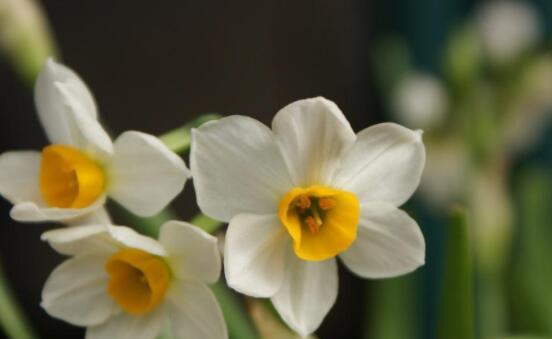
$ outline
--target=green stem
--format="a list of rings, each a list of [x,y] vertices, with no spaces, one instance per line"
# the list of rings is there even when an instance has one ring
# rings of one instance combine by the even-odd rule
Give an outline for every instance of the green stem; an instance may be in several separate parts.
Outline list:
[[[24,316],[22,311],[16,301],[13,297],[13,293],[10,288],[4,274],[2,267],[0,265],[0,325],[8,338],[15,339],[35,339],[36,337]]]
[[[474,306],[473,279],[472,256],[470,252],[467,215],[466,211],[461,208],[455,208],[451,213],[447,233],[445,265],[442,293],[441,308],[438,331],[439,338],[448,339],[471,339],[475,338],[474,316],[475,318]]]
[[[210,218],[207,216],[201,213],[199,213],[189,222],[194,225],[199,227],[208,233],[214,234],[223,224],[220,222]]]
[[[164,144],[170,149],[174,152],[178,154],[182,154],[186,153],[189,149],[191,144],[191,129],[196,128],[202,125],[203,123],[221,118],[221,115],[212,113],[210,113],[201,116],[178,128],[168,132],[164,134],[159,137]]]
[[[258,336],[248,316],[236,295],[225,285],[221,281],[211,286],[212,290],[220,304],[223,314],[228,326],[229,334],[231,339],[256,339]]]

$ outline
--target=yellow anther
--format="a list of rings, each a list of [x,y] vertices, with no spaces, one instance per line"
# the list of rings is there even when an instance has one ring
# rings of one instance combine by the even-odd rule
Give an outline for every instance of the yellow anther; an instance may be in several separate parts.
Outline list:
[[[309,231],[312,233],[316,233],[319,231],[322,224],[321,222],[312,216],[309,216],[305,218],[305,224],[309,227]]]
[[[322,197],[324,198],[320,198],[318,202],[319,207],[323,210],[328,210],[333,208],[336,207],[337,204],[335,200],[331,198],[327,197]]]
[[[295,199],[295,206],[301,210],[306,210],[311,207],[311,201],[308,195],[304,194],[300,195]]]

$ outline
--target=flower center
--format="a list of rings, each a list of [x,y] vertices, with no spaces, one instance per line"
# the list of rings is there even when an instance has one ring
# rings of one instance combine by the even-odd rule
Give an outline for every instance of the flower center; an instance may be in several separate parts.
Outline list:
[[[78,150],[69,146],[56,144],[48,146],[43,149],[40,172],[40,189],[42,197],[48,206],[63,208],[83,208],[90,205],[103,193],[105,184],[105,177],[101,168],[87,156]]]
[[[167,264],[162,258],[153,255],[142,250],[129,248],[120,251],[111,256],[107,262],[105,268],[110,277],[107,288],[110,296],[117,302],[119,306],[129,314],[138,315],[144,314],[152,310],[162,301],[170,282],[170,272]]]
[[[294,252],[301,259],[314,261],[323,260],[333,257],[347,249],[356,238],[360,212],[360,205],[358,199],[353,193],[318,185],[304,188],[296,187],[291,190],[280,200],[278,217],[294,241]]]

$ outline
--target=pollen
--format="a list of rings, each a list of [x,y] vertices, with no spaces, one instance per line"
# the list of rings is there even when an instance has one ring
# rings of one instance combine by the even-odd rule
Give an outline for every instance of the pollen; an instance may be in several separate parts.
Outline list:
[[[40,170],[40,190],[43,199],[48,206],[63,208],[83,208],[91,205],[94,201],[100,197],[104,190],[105,182],[105,177],[103,171],[100,166],[79,150],[70,146],[64,145],[51,145],[43,149]]]
[[[318,201],[319,207],[323,210],[328,210],[333,208],[336,207],[337,204],[335,200],[331,198],[325,197],[324,198],[320,198]]]
[[[108,287],[107,286],[108,293],[123,310],[132,315],[140,315],[148,313],[162,302],[170,283],[170,272],[168,266],[164,260],[159,257],[138,249],[129,248],[121,250],[110,257],[105,266],[107,272],[109,276]]]
[[[299,209],[304,211],[305,210],[309,209],[311,206],[311,201],[308,195],[304,194],[300,195],[295,199],[295,206]]]
[[[304,221],[308,227],[310,232],[313,233],[317,233],[322,225],[322,221],[318,220],[312,216],[307,216]]]
[[[297,256],[302,259],[315,261],[328,259],[347,249],[356,238],[360,212],[360,205],[358,199],[353,193],[318,185],[314,185],[306,188],[298,187],[291,189],[280,201],[278,217],[293,240],[294,250]]]

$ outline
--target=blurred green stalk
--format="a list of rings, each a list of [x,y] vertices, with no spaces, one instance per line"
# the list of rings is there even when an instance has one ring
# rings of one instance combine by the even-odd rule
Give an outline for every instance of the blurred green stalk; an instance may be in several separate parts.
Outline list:
[[[204,123],[212,120],[216,120],[222,117],[221,115],[213,113],[209,113],[199,116],[199,117],[180,127],[164,134],[159,137],[164,144],[170,149],[174,152],[181,155],[185,153],[189,150],[191,143],[191,129],[196,128],[200,126]]]
[[[14,68],[28,85],[32,85],[45,59],[51,56],[55,57],[58,55],[53,36],[44,12],[39,3],[33,0],[0,0],[0,51],[12,64]]]
[[[23,313],[13,296],[14,295],[8,284],[1,266],[0,267],[0,326],[8,338],[15,339],[33,339],[37,338],[23,315]]]
[[[445,246],[446,251],[439,324],[438,322],[438,337],[442,339],[475,339],[475,334],[474,320],[475,314],[474,310],[473,277],[473,268],[472,257],[470,249],[468,227],[467,213],[464,208],[456,207],[450,212],[449,223],[447,230],[447,240]]]

